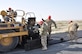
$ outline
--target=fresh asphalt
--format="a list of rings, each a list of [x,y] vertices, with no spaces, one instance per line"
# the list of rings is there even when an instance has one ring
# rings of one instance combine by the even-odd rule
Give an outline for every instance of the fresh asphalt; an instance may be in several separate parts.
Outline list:
[[[68,33],[67,32],[63,33],[58,33],[52,34],[52,38],[55,40],[59,40],[60,42],[60,38],[65,38],[63,39],[67,42],[57,43],[56,42],[58,41],[55,41],[55,44],[48,46],[48,50],[44,51],[41,50],[41,48],[36,49],[28,51],[23,50],[25,49],[17,48],[8,52],[2,53],[0,53],[1,54],[82,54],[82,36],[81,38],[82,34],[82,31],[78,31],[78,36],[79,38],[76,44],[76,42],[71,43],[71,42],[67,40],[69,40],[69,36],[67,35]]]

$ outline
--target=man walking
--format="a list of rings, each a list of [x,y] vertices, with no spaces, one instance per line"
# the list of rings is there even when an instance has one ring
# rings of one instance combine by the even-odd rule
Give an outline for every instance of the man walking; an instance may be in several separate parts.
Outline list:
[[[51,33],[51,25],[54,24],[55,28],[57,28],[57,24],[56,26],[55,20],[54,22],[51,18],[51,16],[48,16],[48,20],[47,18],[46,22],[48,25],[48,32],[49,36],[48,34],[48,39],[50,39]]]
[[[77,30],[79,26],[78,24],[72,21],[70,21],[68,26],[68,30],[70,38],[71,41],[75,40],[77,42],[78,37],[77,36]]]

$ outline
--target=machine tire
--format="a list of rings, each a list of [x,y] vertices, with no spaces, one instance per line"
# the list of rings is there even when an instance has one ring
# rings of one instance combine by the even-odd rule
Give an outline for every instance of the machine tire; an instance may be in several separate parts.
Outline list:
[[[15,48],[17,45],[19,41],[19,38],[17,37],[11,37],[12,39],[12,43],[8,45],[4,45],[0,43],[0,51],[3,52],[9,51]],[[4,39],[5,39],[5,38],[4,37]],[[3,42],[4,42],[4,41],[3,40]]]
[[[0,40],[0,52],[5,52],[9,51],[13,49],[17,46],[19,41],[19,37],[6,37],[8,38],[4,38]],[[16,32],[12,30],[6,30],[1,32],[0,30],[0,33],[7,33]]]

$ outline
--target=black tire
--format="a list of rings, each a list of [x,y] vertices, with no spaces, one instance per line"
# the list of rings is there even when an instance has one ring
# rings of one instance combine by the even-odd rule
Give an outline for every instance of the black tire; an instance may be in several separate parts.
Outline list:
[[[11,37],[9,39],[8,38],[4,38],[0,40],[0,50],[1,52],[6,52],[6,51],[9,51],[13,49],[18,45],[18,42],[19,42],[19,37]],[[12,33],[12,32],[15,32],[14,30],[2,30],[2,31],[0,31],[0,34],[5,34],[5,33]],[[9,40],[10,41],[11,40],[10,44],[6,44],[7,42],[5,42],[6,40]],[[2,40],[5,40],[5,41]],[[5,40],[5,39],[7,39]],[[10,40],[9,39],[10,39]],[[2,41],[2,42],[1,42]],[[6,44],[6,45],[5,44]]]
[[[17,45],[19,41],[19,38],[17,37],[12,37],[12,43],[11,44],[6,46],[1,44],[0,45],[0,51],[3,52],[9,51],[15,48]]]

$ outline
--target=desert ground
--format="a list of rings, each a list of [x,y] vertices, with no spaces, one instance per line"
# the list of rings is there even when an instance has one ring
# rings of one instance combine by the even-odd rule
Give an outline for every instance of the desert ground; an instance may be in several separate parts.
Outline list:
[[[56,33],[67,32],[68,30],[67,31],[69,21],[55,21],[57,25],[57,28],[54,27],[54,25],[52,25],[52,30],[53,32],[51,33]],[[78,20],[73,21],[77,23],[78,23],[79,27],[78,30],[82,30],[82,21]]]

